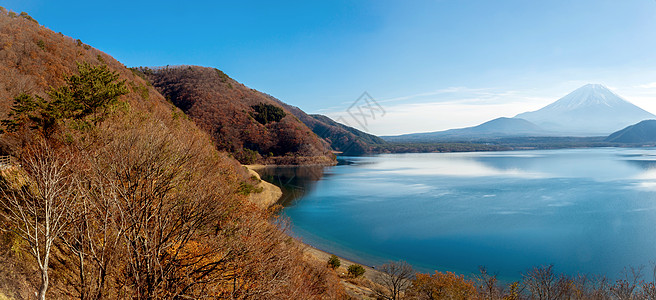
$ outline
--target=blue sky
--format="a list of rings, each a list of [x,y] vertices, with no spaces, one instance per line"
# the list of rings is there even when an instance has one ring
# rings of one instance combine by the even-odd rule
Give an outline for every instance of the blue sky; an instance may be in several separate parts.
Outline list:
[[[386,111],[363,128],[353,121],[349,124],[376,134],[392,134],[437,130],[474,125],[499,116],[513,116],[524,111],[538,109],[586,83],[601,83],[635,104],[656,114],[656,0],[567,0],[533,1],[515,0],[345,1],[87,1],[0,0],[0,5],[17,12],[25,11],[50,29],[81,40],[113,56],[128,66],[148,66],[192,64],[219,68],[240,82],[271,95],[311,113],[323,113],[348,122],[347,108],[366,90]]]

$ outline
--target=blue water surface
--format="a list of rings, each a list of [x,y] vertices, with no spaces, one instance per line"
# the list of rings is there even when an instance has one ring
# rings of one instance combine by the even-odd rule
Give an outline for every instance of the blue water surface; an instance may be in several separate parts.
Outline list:
[[[390,260],[405,260],[421,271],[453,271],[466,274],[476,273],[480,265],[508,280],[518,279],[529,267],[554,263],[557,272],[603,274],[613,278],[618,277],[625,267],[650,266],[656,258],[656,148],[597,148],[588,149],[547,150],[500,152],[405,154],[393,154],[370,157],[341,157],[348,164],[288,173],[288,178],[302,183],[295,185],[304,192],[287,201],[283,213],[291,219],[293,234],[312,246],[367,265],[379,265]]]

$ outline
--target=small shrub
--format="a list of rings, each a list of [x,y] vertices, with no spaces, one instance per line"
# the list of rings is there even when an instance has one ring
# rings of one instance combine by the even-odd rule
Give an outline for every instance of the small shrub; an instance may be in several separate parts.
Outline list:
[[[243,164],[247,165],[256,163],[258,159],[259,153],[256,151],[245,148],[240,151],[236,153],[235,154],[235,158],[242,164]]]
[[[254,175],[253,175],[249,178],[253,181],[259,183],[262,181],[261,179]]]
[[[338,268],[341,264],[341,262],[339,258],[335,255],[331,255],[327,262],[327,266],[332,269],[334,270]]]
[[[19,16],[31,21],[38,24],[39,23],[25,12],[21,12]]]
[[[36,43],[38,47],[45,51],[46,50],[45,46],[46,48],[45,42],[42,40],[38,40]]]
[[[365,271],[364,267],[358,264],[353,264],[348,267],[348,275],[354,278],[360,277],[360,276],[364,275]]]
[[[148,87],[138,84],[134,83],[130,83],[130,86],[133,92],[137,93],[142,99],[147,100],[149,97],[149,92]]]
[[[229,78],[229,76],[220,70],[219,70],[215,68],[216,69],[214,69],[220,78],[222,82],[226,82]]]
[[[262,187],[256,187],[256,186],[249,183],[243,182],[241,182],[239,187],[238,189],[238,193],[246,196],[251,194],[254,193],[260,193],[264,190],[263,189]]]

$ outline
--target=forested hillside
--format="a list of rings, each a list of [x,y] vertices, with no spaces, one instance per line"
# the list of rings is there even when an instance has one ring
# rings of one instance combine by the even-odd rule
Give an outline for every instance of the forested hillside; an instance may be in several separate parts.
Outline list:
[[[241,162],[247,164],[258,162],[272,164],[331,164],[335,162],[334,157],[330,152],[330,147],[297,118],[268,95],[249,88],[234,80],[218,69],[194,66],[178,66],[174,67],[144,68],[138,69],[153,85],[157,90],[175,105],[184,111],[202,129],[209,133],[218,149],[230,152]]]
[[[347,126],[337,122],[324,115],[308,115],[299,108],[280,102],[284,107],[298,118],[316,134],[327,142],[333,150],[341,152],[345,155],[360,155],[374,152],[373,146],[387,144],[384,140],[378,137],[361,131],[352,127]]]
[[[335,275],[323,266],[306,262],[299,246],[282,231],[283,220],[272,222],[271,212],[260,210],[245,199],[255,183],[236,161],[214,147],[209,136],[145,81],[113,58],[79,41],[51,31],[28,16],[0,9],[0,115],[4,131],[0,137],[2,154],[11,154],[11,164],[2,166],[0,184],[0,299],[64,298],[97,299],[227,298],[236,299],[297,299],[340,298],[342,292]],[[299,145],[298,154],[321,155],[323,150],[311,133],[299,126],[298,134],[287,138],[288,144],[267,144],[273,152],[276,146]],[[288,116],[265,128],[256,128],[261,132],[300,123]],[[253,108],[245,115],[268,122],[276,118]],[[309,149],[299,148],[307,141],[314,141]],[[263,101],[254,98],[249,104],[255,106]]]

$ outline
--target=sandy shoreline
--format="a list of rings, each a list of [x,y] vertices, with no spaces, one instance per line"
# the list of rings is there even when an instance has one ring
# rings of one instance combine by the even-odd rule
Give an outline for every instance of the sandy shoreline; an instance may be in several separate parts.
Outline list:
[[[248,171],[251,176],[255,176],[260,182],[256,186],[256,188],[260,188],[263,190],[258,193],[251,193],[248,197],[249,201],[256,204],[259,207],[265,209],[275,204],[282,196],[282,190],[276,186],[272,184],[261,179],[260,175],[256,171],[254,171],[266,167],[263,165],[242,165],[249,170]]]
[[[300,242],[305,246],[304,251],[306,255],[315,260],[323,263],[327,263],[328,259],[332,254],[322,250],[320,250],[308,244]],[[338,256],[341,262],[340,271],[343,267],[343,274],[338,275],[346,275],[346,270],[349,266],[354,264],[358,264],[364,267],[365,271],[364,278],[372,279],[373,275],[379,272],[375,269],[369,266],[360,264],[346,259]]]

